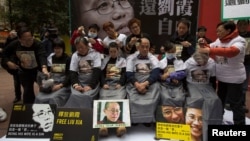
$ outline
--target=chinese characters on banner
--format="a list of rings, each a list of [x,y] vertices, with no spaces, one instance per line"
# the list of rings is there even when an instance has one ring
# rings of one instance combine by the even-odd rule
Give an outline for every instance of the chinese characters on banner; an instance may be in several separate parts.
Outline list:
[[[176,30],[176,25],[178,20],[182,18],[186,18],[191,21],[190,31],[193,36],[195,36],[196,32],[198,17],[199,4],[199,0],[139,0],[117,1],[106,0],[100,1],[98,0],[88,1],[83,0],[78,3],[71,1],[71,19],[72,31],[83,25],[87,30],[90,23],[89,22],[98,24],[100,26],[100,30],[99,34],[102,39],[103,37],[102,30],[102,26],[104,22],[109,21],[113,22],[115,26],[115,29],[119,30],[120,33],[127,31],[124,26],[124,30],[120,30],[120,27],[128,22],[128,20],[134,17],[140,19],[142,23],[142,32],[148,33],[152,38],[153,42],[156,46],[156,52],[158,52],[160,47]],[[102,14],[103,9],[99,8],[105,6],[109,10]],[[124,34],[128,35],[127,33]]]
[[[184,18],[185,18],[191,21],[190,31],[193,36],[195,36],[196,32],[198,18],[199,2],[198,0],[141,0],[135,2],[134,10],[135,12],[135,17],[141,20],[142,22],[142,31],[148,33],[152,36],[153,41],[159,51],[160,46],[172,35],[173,35],[176,30],[176,26],[179,19]]]

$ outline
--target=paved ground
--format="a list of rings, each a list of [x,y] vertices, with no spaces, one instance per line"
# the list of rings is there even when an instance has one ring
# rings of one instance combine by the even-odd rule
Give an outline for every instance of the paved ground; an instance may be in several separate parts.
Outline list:
[[[13,101],[15,97],[14,92],[13,79],[11,75],[6,72],[3,68],[0,68],[0,107],[4,108],[6,111],[8,115],[8,119],[4,122],[1,122],[0,125],[0,138],[6,134],[9,122],[9,121],[11,114],[11,110],[13,105]],[[36,88],[37,88],[37,86],[35,85]],[[22,101],[18,102],[21,103]],[[36,91],[37,93],[37,89],[36,89]]]

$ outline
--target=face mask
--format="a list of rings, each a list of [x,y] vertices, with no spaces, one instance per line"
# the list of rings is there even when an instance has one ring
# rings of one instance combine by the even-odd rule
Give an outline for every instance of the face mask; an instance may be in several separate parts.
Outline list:
[[[176,57],[175,53],[166,53],[166,57],[169,59],[172,59]]]
[[[91,38],[93,38],[97,37],[97,34],[96,33],[88,32],[88,36]]]

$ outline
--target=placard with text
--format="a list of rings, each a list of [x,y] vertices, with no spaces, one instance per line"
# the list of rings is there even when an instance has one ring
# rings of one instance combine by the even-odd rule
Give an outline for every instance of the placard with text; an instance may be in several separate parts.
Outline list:
[[[53,132],[50,141],[73,141],[71,140],[78,141],[84,141],[82,140],[91,141],[98,141],[98,129],[96,129],[92,128],[93,118],[93,110],[91,109],[77,108],[58,108],[56,113],[55,116],[55,122]]]
[[[11,116],[7,133],[6,138],[50,138],[53,129],[54,121],[54,114],[56,110],[56,105],[50,104],[17,104],[13,105]]]

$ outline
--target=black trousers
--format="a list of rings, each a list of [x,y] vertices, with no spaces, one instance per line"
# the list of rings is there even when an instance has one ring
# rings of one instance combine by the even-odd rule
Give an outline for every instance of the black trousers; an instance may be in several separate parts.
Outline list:
[[[37,73],[37,69],[33,69],[31,70],[19,70],[19,76],[21,84],[23,88],[23,103],[26,104],[33,104],[35,99],[34,84],[36,81]]]
[[[233,114],[233,120],[235,125],[245,125],[245,112],[243,108],[242,108],[243,106],[242,99],[244,95],[242,89],[242,87],[243,83],[239,84],[231,83],[227,83],[219,81],[218,84],[218,95],[221,100],[223,108],[224,108],[226,102],[231,105],[230,106],[232,110]]]
[[[21,83],[19,77],[18,71],[17,71],[12,74],[13,76],[14,88],[15,92],[15,96],[17,99],[21,99],[21,93],[22,95],[21,88]]]

